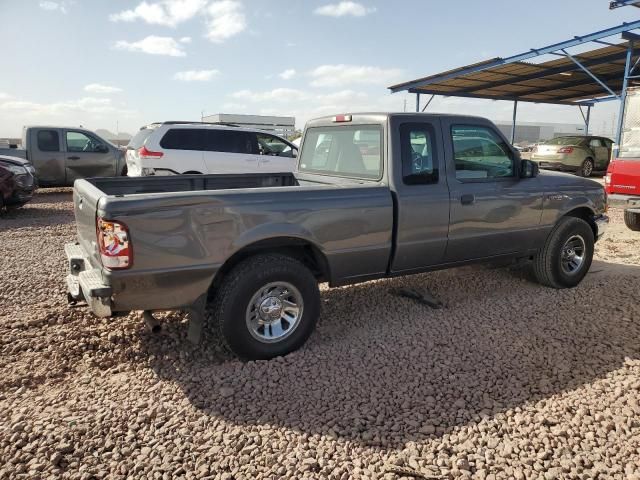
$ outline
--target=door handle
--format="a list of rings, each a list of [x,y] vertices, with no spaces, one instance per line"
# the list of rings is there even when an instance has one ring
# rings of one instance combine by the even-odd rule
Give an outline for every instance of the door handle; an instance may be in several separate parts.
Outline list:
[[[475,201],[475,196],[472,194],[465,194],[460,197],[460,201],[462,205],[469,205],[474,203]]]
[[[81,158],[78,156],[71,156],[66,158],[69,158],[67,159],[74,160],[78,160]]]

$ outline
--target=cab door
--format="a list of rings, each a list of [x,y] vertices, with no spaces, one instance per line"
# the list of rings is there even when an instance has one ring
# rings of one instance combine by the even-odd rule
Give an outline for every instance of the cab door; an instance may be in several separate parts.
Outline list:
[[[72,184],[77,179],[93,177],[107,177],[116,176],[116,157],[108,146],[95,136],[83,131],[67,129],[64,131],[66,152],[65,165],[67,184]]]
[[[449,160],[447,172],[450,196],[450,217],[449,236],[445,258],[446,262],[453,262],[485,258],[529,251],[535,243],[540,232],[543,197],[538,178],[519,179],[519,156],[491,122],[479,119],[449,117],[443,120],[446,153]]]
[[[392,191],[397,208],[396,245],[392,260],[391,269],[394,273],[424,270],[444,262],[449,225],[449,192],[442,145],[440,122],[438,118],[418,115],[391,117],[390,131],[400,133],[391,137],[392,142],[390,150],[394,162],[388,162],[391,168],[390,181],[394,187]]]
[[[34,165],[38,179],[39,184],[45,186],[60,186],[65,185],[66,176],[65,171],[65,154],[63,151],[59,129],[49,129],[31,128],[29,131],[30,138],[27,144],[29,161]]]

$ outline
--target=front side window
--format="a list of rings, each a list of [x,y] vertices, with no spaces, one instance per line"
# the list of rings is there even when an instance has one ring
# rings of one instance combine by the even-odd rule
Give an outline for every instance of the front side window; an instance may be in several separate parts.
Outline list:
[[[54,130],[40,130],[37,134],[37,139],[38,149],[43,152],[56,152],[60,151],[60,143],[58,131]]]
[[[590,147],[601,147],[603,146],[601,140],[596,138],[592,139],[591,139],[589,143]]]
[[[71,131],[67,131],[66,136],[67,152],[74,152],[97,153],[104,153],[107,149],[105,145],[94,137],[93,137],[81,132]]]
[[[409,185],[414,184],[438,183],[438,160],[436,156],[433,127],[427,124],[403,124],[400,128],[403,177],[404,183]]]
[[[513,155],[506,142],[491,129],[486,127],[469,125],[456,125],[451,128],[457,180],[475,180],[510,177],[514,176],[514,164]]]
[[[271,135],[258,133],[257,135],[257,147],[260,155],[269,155],[293,158],[293,150],[290,145],[278,138]]]
[[[381,127],[372,125],[363,125],[361,126],[340,126],[312,127],[307,130],[300,157],[299,171],[329,175],[373,179],[380,179],[382,175],[382,132]]]

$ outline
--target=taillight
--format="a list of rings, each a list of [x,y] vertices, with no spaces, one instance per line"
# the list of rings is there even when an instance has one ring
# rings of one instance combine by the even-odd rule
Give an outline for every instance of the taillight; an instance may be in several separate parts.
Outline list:
[[[565,154],[569,154],[573,153],[574,149],[573,147],[562,147],[556,152],[559,153]]]
[[[99,250],[103,266],[111,270],[126,269],[132,265],[133,261],[133,254],[127,227],[124,223],[97,218],[97,234]]]
[[[142,146],[138,151],[139,158],[144,159],[148,159],[159,158],[163,156],[162,152],[151,151],[146,148],[146,146]]]

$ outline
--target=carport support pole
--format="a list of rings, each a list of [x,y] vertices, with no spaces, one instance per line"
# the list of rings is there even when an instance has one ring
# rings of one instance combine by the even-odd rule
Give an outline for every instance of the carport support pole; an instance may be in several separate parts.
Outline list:
[[[619,153],[621,139],[622,135],[623,121],[624,117],[628,83],[631,67],[632,53],[634,49],[634,41],[629,41],[626,59],[623,84],[620,99],[620,106],[617,125],[616,138],[616,147],[612,154],[617,157]]]
[[[416,112],[419,113],[420,113],[420,93],[416,93]]]
[[[512,126],[511,137],[511,144],[514,144],[516,131],[516,123],[517,111],[518,101],[516,100],[514,101],[513,110]]]
[[[587,112],[585,120],[585,135],[589,135],[590,117],[591,110],[591,106],[590,104],[587,108]]]

